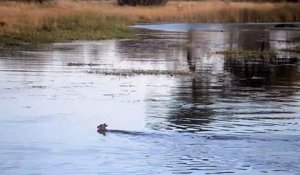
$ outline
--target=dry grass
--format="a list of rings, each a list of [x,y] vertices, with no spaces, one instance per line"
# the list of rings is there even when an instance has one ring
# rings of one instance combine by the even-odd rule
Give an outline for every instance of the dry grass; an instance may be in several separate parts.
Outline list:
[[[0,22],[3,24],[0,31],[5,33],[8,32],[20,32],[21,29],[28,28],[37,29],[37,30],[46,28],[50,25],[53,27],[58,27],[63,24],[68,25],[72,22],[78,22],[89,23],[92,21],[96,23],[95,18],[100,19],[99,23],[103,22],[112,23],[111,18],[120,19],[121,25],[126,25],[129,23],[120,16],[115,16],[107,15],[102,12],[103,7],[102,4],[86,3],[81,2],[76,3],[71,1],[65,0],[60,0],[53,3],[44,5],[32,3],[10,2],[0,4]],[[91,26],[97,24],[86,24]]]
[[[202,1],[198,2],[178,1],[173,1],[164,6],[156,7],[131,7],[127,6],[123,7],[117,6],[115,1],[98,2],[92,1],[83,1],[57,0],[53,3],[41,5],[33,3],[9,2],[0,2],[0,39],[4,36],[9,37],[13,35],[21,40],[23,36],[28,36],[26,39],[43,37],[47,35],[43,40],[76,39],[100,39],[121,37],[129,33],[126,30],[126,25],[141,22],[273,22],[300,21],[300,3],[263,3],[241,2]],[[88,34],[92,32],[97,35]],[[55,32],[56,36],[52,36]]]
[[[103,9],[103,13],[111,15],[121,15],[129,18],[135,21],[142,22],[211,22],[267,22],[300,21],[300,14],[298,10],[300,7],[300,3],[293,4],[289,3],[263,3],[241,2],[232,2],[210,1],[190,2],[182,1],[177,2],[169,2],[166,6],[158,7],[126,7],[122,8],[113,6]]]

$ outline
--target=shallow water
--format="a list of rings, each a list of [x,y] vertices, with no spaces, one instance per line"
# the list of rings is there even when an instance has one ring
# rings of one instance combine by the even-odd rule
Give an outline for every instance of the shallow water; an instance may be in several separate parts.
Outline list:
[[[85,41],[1,50],[0,57],[0,174],[117,174],[295,174],[300,174],[300,77],[299,54],[278,51],[283,48],[299,45],[294,39],[300,36],[300,30],[281,30],[273,29],[271,24],[182,24],[137,26],[136,32],[140,39],[133,40],[112,40],[95,42]],[[277,58],[252,57],[248,58],[220,55],[215,52],[232,48],[277,50]],[[98,133],[96,129],[97,125],[106,122],[111,130],[104,136]]]

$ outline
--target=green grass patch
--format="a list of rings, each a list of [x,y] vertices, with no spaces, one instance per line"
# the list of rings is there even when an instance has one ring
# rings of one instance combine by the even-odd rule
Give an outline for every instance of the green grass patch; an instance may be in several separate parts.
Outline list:
[[[130,28],[127,27],[127,24],[123,18],[117,17],[105,16],[107,17],[99,16],[86,15],[82,16],[78,16],[60,17],[56,19],[45,19],[42,25],[38,27],[28,26],[30,25],[23,25],[15,32],[2,34],[0,33],[0,46],[15,46],[22,45],[30,43],[31,44],[45,43],[62,42],[76,40],[94,40],[111,39],[115,39],[131,38],[134,36]]]

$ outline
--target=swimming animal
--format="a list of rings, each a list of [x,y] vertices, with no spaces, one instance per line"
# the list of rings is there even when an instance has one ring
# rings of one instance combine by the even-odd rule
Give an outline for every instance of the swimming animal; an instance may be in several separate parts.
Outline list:
[[[109,126],[105,123],[103,124],[99,124],[101,125],[97,126],[97,132],[105,136],[107,131],[106,127]]]

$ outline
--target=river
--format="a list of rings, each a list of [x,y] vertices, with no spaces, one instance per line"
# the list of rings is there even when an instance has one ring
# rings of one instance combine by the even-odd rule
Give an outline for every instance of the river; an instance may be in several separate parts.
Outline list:
[[[294,175],[300,173],[300,54],[280,50],[300,45],[295,39],[300,37],[300,30],[275,29],[272,24],[154,24],[134,26],[137,38],[129,40],[79,41],[19,47],[1,50],[0,61],[0,174],[14,175],[83,174],[87,175],[106,174],[119,175],[132,174],[198,174],[251,174]],[[267,58],[263,56],[245,57],[219,54],[216,52],[229,49],[262,50],[276,50],[276,58]],[[108,123],[108,131],[105,136],[97,133],[97,126],[102,123]]]

